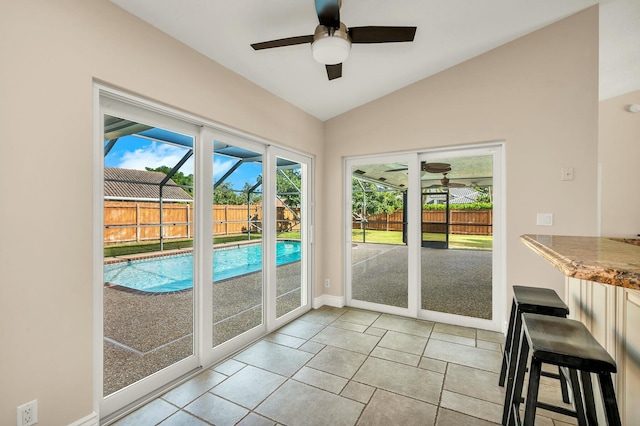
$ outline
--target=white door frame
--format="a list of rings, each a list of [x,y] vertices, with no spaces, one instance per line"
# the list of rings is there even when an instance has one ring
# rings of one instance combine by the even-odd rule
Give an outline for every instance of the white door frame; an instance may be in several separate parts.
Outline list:
[[[93,122],[93,233],[93,301],[94,391],[93,400],[94,410],[101,419],[112,419],[125,411],[130,411],[156,397],[159,391],[171,386],[220,360],[260,337],[310,310],[313,293],[313,156],[281,147],[272,142],[147,100],[95,82],[93,89],[94,99]],[[194,351],[193,355],[103,399],[103,238],[104,116],[105,112],[194,136],[195,217],[194,240]],[[306,222],[303,239],[306,255],[303,280],[304,301],[300,307],[276,320],[275,305],[275,258],[271,250],[265,250],[263,274],[263,324],[215,348],[212,347],[212,287],[201,283],[212,282],[212,248],[213,224],[211,209],[213,202],[212,180],[213,176],[213,140],[222,140],[263,154],[263,175],[264,223],[275,224],[275,156],[294,160],[302,164],[306,174],[305,186],[306,200],[301,209]],[[275,230],[272,225],[267,225],[262,247],[275,247]]]
[[[301,261],[301,292],[301,306],[285,314],[279,318],[276,317],[276,286],[270,286],[267,307],[267,330],[274,330],[311,309],[312,303],[312,288],[311,283],[313,250],[312,225],[313,221],[312,214],[313,197],[311,186],[313,165],[312,158],[274,146],[268,146],[268,173],[264,174],[269,178],[267,181],[271,187],[275,189],[276,177],[276,165],[277,157],[297,162],[301,165],[303,177],[302,181],[300,214],[301,218],[301,248],[302,252]],[[269,249],[265,260],[271,265],[275,265],[276,229],[272,227],[268,229],[267,242]],[[265,215],[265,223],[272,223],[275,227],[276,215],[275,191],[264,206],[268,209],[270,215]],[[270,274],[269,281],[277,285],[276,268],[274,267],[269,270]]]
[[[205,286],[206,291],[200,302],[202,306],[203,334],[201,353],[203,365],[209,365],[227,356],[267,333],[266,309],[267,277],[268,270],[263,258],[262,281],[262,324],[244,332],[213,348],[213,336],[211,331],[213,311],[213,294],[211,286]],[[213,204],[213,188],[212,184],[215,171],[212,163],[214,154],[213,143],[217,141],[252,151],[263,156],[263,198],[269,183],[265,175],[267,159],[267,146],[260,143],[232,133],[205,126],[202,131],[206,148],[203,162],[208,162],[208,166],[211,170],[211,175],[208,170],[201,176],[204,181],[207,200],[202,200],[201,204],[210,208]],[[202,273],[206,275],[207,282],[213,282],[212,270],[213,256],[213,250],[210,243],[203,251]],[[213,237],[213,223],[212,218],[203,232],[207,233],[200,239],[211,241]],[[263,252],[267,257],[265,239],[263,234],[262,244]],[[211,217],[210,209],[207,216]]]
[[[349,157],[344,160],[345,196],[343,201],[344,211],[344,266],[345,300],[347,306],[387,313],[458,325],[503,332],[504,326],[504,303],[506,268],[505,239],[506,229],[504,163],[504,142],[497,142],[414,151],[403,153],[391,153],[380,155]],[[494,191],[493,208],[492,299],[492,319],[488,320],[423,310],[420,306],[421,276],[420,266],[421,226],[420,162],[427,158],[431,160],[457,156],[475,156],[478,155],[493,155],[493,185]],[[407,203],[408,273],[409,300],[407,309],[352,299],[351,232],[352,222],[351,213],[352,193],[351,176],[352,167],[365,164],[393,163],[404,162],[408,164],[409,180],[409,190]]]
[[[415,226],[417,215],[417,207],[416,200],[411,195],[411,188],[414,181],[419,180],[417,157],[416,153],[401,153],[397,154],[379,155],[361,157],[353,157],[345,159],[344,166],[345,185],[344,214],[344,245],[345,261],[344,265],[345,299],[347,306],[381,312],[390,314],[415,317],[417,313],[417,303],[414,295],[419,291],[416,287],[418,281],[417,272],[419,264],[416,263],[418,253],[415,244],[417,232]],[[384,163],[407,163],[409,175],[408,213],[407,234],[409,240],[408,249],[408,279],[407,285],[408,295],[407,308],[393,306],[353,299],[352,294],[352,183],[352,168],[359,165],[372,164],[381,164]]]
[[[419,161],[436,161],[447,158],[491,155],[493,159],[493,224],[492,228],[493,234],[492,261],[492,319],[490,320],[419,309],[418,318],[444,323],[503,332],[504,319],[504,306],[503,299],[506,286],[504,281],[506,260],[504,250],[505,219],[504,210],[504,182],[503,143],[486,144],[425,151],[419,154]]]
[[[93,273],[94,279],[94,346],[95,350],[94,373],[95,399],[97,399],[97,408],[102,416],[108,416],[128,405],[144,399],[146,395],[191,372],[198,369],[201,365],[196,343],[200,337],[198,301],[201,284],[194,272],[193,295],[193,354],[138,381],[103,398],[104,347],[103,342],[103,299],[103,200],[104,154],[103,146],[104,138],[104,115],[111,115],[185,134],[194,138],[194,150],[198,149],[200,128],[192,123],[175,117],[172,113],[151,106],[144,108],[122,101],[109,93],[96,88],[96,98],[98,102],[94,111],[94,128],[96,132],[94,144],[94,257]],[[194,220],[197,224],[200,217],[196,213]],[[193,240],[199,245],[199,235]]]

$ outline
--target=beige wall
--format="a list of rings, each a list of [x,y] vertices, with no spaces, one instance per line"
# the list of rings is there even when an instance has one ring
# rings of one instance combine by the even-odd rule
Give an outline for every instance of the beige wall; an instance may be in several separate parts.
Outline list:
[[[505,140],[506,176],[506,226],[507,284],[554,286],[562,295],[562,276],[519,241],[519,236],[526,233],[596,235],[597,212],[596,199],[598,90],[598,8],[594,7],[517,40],[326,122],[326,160],[323,174],[325,188],[343,188],[343,157],[348,156],[459,145],[487,141]],[[325,228],[324,275],[334,283],[343,283],[343,271],[335,265],[343,265],[343,228],[337,226]],[[324,191],[320,214],[329,223],[344,223],[342,213],[335,207],[343,205],[343,191]],[[537,212],[554,213],[554,225],[549,227],[536,226]],[[575,181],[560,182],[561,167],[575,167]],[[341,285],[331,285],[332,295],[342,295]]]
[[[598,155],[601,177],[601,235],[606,236],[635,237],[640,233],[640,197],[638,193],[637,186],[640,181],[640,113],[630,113],[627,109],[630,104],[640,104],[640,91],[636,91],[600,102],[599,111],[599,148]]]
[[[320,155],[324,132],[321,122],[138,20],[106,0],[35,0],[13,1],[0,0],[0,112],[2,133],[0,155],[3,171],[0,183],[0,324],[0,425],[15,424],[17,405],[38,398],[41,425],[65,425],[89,415],[93,411],[92,356],[92,157],[92,82],[97,79],[161,102],[313,154]],[[41,206],[70,202],[77,204],[73,210],[50,209],[45,216],[38,213]],[[66,223],[73,223],[74,232],[62,238],[54,231]],[[321,179],[317,179],[316,191],[322,192]]]

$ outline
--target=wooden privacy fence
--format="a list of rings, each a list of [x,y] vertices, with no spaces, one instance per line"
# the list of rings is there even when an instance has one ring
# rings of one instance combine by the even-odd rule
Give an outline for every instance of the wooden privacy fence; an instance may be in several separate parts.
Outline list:
[[[113,244],[129,242],[137,242],[159,240],[160,232],[160,214],[159,203],[147,202],[130,202],[104,201],[104,244]],[[163,203],[163,211],[162,216],[164,239],[192,238],[193,233],[193,203]]]
[[[149,241],[158,241],[160,234],[160,212],[159,203],[147,202],[132,202],[104,201],[104,244],[114,244]],[[260,205],[213,205],[212,209],[213,231],[215,235],[230,235],[251,232],[262,233],[262,209]],[[162,203],[163,236],[165,240],[174,239],[187,239],[193,237],[193,203]],[[299,231],[299,209],[291,209],[285,206],[277,206],[277,228],[279,232],[292,231]]]
[[[262,210],[260,205],[214,205],[212,210],[213,214],[213,226],[215,235],[230,235],[250,232],[255,233],[262,233]]]
[[[493,219],[492,210],[450,210],[449,233],[454,234],[477,235],[492,235],[492,223]],[[376,215],[368,216],[364,225],[365,230],[403,231],[403,211],[399,210],[390,214],[384,213]],[[422,213],[423,232],[443,233],[446,226],[446,210],[424,210]],[[361,229],[362,224],[358,221],[354,221],[352,225],[354,229]]]

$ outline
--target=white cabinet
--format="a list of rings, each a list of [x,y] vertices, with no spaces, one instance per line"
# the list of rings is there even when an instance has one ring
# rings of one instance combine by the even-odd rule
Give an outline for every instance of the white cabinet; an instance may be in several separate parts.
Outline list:
[[[618,367],[618,394],[623,396],[625,404],[621,406],[621,410],[625,415],[623,419],[623,424],[632,425],[640,425],[640,291],[618,287],[618,324],[617,328],[619,333],[619,355],[616,360]]]
[[[616,362],[618,371],[614,380],[621,417],[624,425],[640,425],[640,291],[626,288],[566,277],[566,302],[570,310],[570,318],[579,320],[584,323],[601,345],[609,352]],[[599,422],[606,425],[605,417],[600,417]],[[594,376],[594,384],[597,388],[597,380]],[[598,396],[600,391],[594,389]]]

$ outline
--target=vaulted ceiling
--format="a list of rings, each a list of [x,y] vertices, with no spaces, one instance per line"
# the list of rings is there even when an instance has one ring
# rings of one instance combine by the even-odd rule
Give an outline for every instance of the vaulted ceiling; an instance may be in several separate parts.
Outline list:
[[[380,0],[344,0],[340,11],[341,19],[348,27],[373,25],[417,26],[413,43],[354,44],[348,58],[343,64],[342,78],[329,81],[324,66],[314,61],[309,43],[256,51],[249,46],[253,43],[288,37],[313,34],[318,21],[313,0],[244,0],[240,1],[206,0],[110,0],[131,13],[267,90],[322,120],[328,119],[446,69],[600,2],[600,100],[640,89],[640,1],[636,0],[458,0],[451,1],[419,0],[386,1]]]

